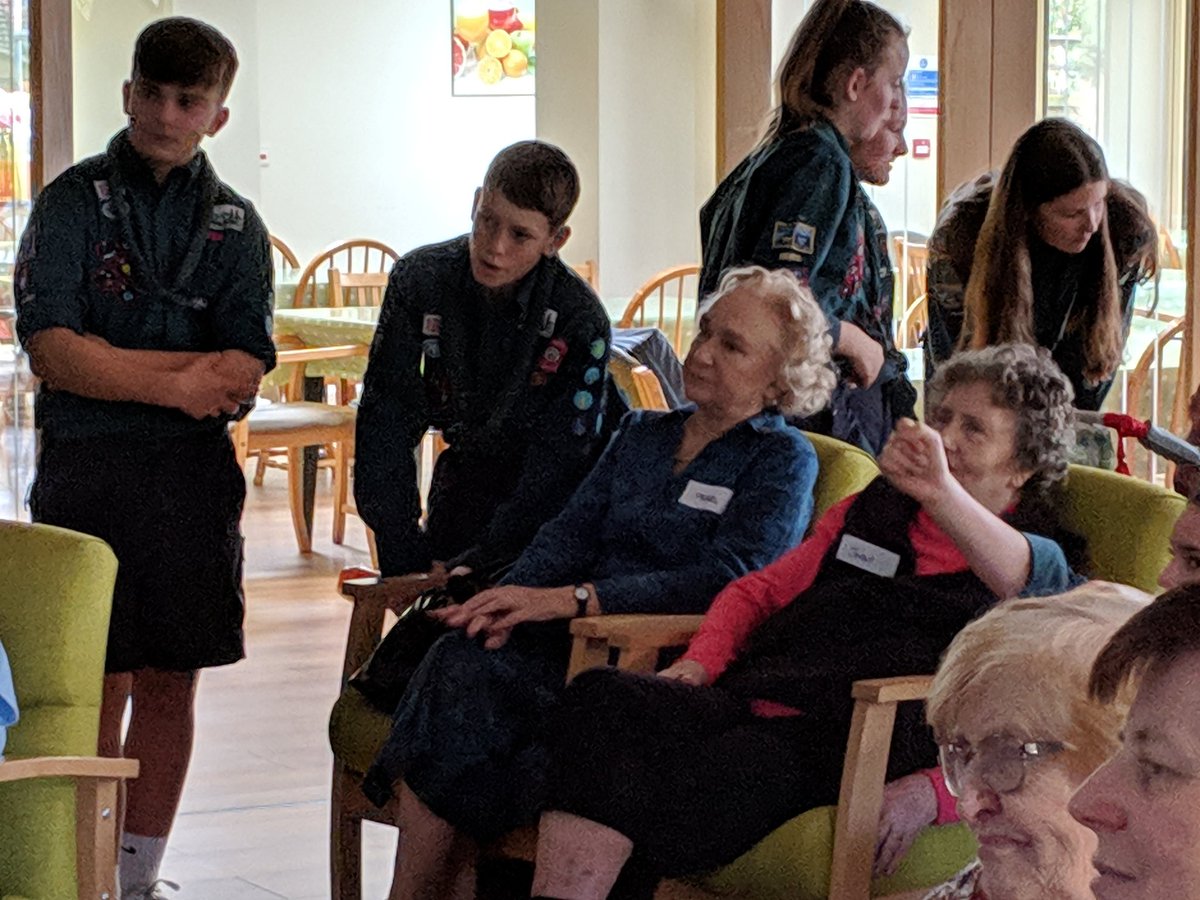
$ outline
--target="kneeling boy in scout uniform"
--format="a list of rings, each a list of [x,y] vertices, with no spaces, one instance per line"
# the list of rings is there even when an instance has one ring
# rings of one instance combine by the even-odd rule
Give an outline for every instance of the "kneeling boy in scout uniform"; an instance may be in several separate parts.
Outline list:
[[[505,148],[492,162],[473,203],[471,234],[415,250],[398,261],[392,269],[370,358],[357,422],[355,500],[362,517],[375,531],[384,576],[426,572],[436,584],[458,566],[479,572],[515,558],[541,525],[560,510],[602,448],[610,334],[609,320],[593,291],[556,255],[570,233],[565,223],[579,196],[576,168],[558,147],[528,140]],[[425,529],[418,524],[421,512],[414,452],[428,428],[439,428],[448,446],[435,463]]]
[[[19,334],[42,381],[36,403],[42,446],[30,503],[36,520],[99,536],[112,546],[120,562],[108,640],[100,742],[101,753],[140,759],[140,777],[129,783],[119,867],[124,899],[158,897],[155,882],[191,754],[196,670],[243,658],[242,542],[239,527],[245,488],[225,426],[253,400],[263,373],[275,364],[271,332],[271,275],[267,232],[251,205],[218,180],[199,143],[226,124],[225,100],[238,62],[233,46],[213,28],[188,18],[168,18],[150,24],[137,39],[132,75],[122,88],[129,127],[114,136],[105,153],[75,165],[47,187],[38,199],[20,248],[15,279]],[[127,700],[133,714],[123,746],[119,729]]]

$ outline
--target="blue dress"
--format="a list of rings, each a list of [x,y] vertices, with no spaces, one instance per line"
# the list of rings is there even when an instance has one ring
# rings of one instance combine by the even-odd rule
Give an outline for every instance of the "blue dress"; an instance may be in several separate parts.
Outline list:
[[[630,412],[597,465],[559,515],[542,527],[504,582],[543,588],[592,581],[603,613],[702,613],[724,584],[770,562],[802,538],[811,516],[817,460],[810,442],[773,411],[748,419],[708,446],[681,472],[673,473],[673,457],[693,407],[670,412]],[[570,645],[566,621],[520,625],[504,647],[492,652],[457,631],[440,638],[422,661],[395,713],[392,732],[366,778],[363,790],[379,805],[386,803],[399,776],[439,816],[483,841],[534,820],[541,808],[547,754],[541,737],[556,710],[565,681]]]

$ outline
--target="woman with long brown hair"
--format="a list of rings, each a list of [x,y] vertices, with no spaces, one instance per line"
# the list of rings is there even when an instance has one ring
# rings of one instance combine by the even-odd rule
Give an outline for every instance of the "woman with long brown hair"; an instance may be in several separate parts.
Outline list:
[[[927,374],[960,348],[977,348],[1003,342],[1033,343],[1046,347],[1073,384],[1077,409],[1097,410],[1107,394],[1122,357],[1129,330],[1135,286],[1153,274],[1156,231],[1141,194],[1128,185],[1110,179],[1100,145],[1070,121],[1051,117],[1035,124],[1018,139],[998,180],[992,172],[956,190],[944,207],[929,242],[928,286],[929,326],[925,342]]]

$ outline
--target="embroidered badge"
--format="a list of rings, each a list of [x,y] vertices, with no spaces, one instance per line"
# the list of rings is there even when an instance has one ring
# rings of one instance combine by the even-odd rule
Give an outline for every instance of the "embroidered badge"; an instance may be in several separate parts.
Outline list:
[[[130,302],[134,296],[132,289],[131,267],[127,249],[120,243],[101,241],[94,246],[93,251],[99,262],[91,273],[91,283],[94,290],[103,295],[117,297]]]
[[[555,338],[549,342],[538,361],[537,369],[546,374],[552,374],[557,372],[566,355],[568,347],[565,341],[560,338]]]
[[[573,420],[572,427],[572,433],[577,436],[581,437],[585,435],[587,431],[586,425],[582,419],[577,417]]]
[[[600,380],[600,368],[592,366],[586,370],[583,377],[584,383],[591,386]]]
[[[602,339],[597,338],[590,344],[590,352],[592,357],[597,360],[603,358],[606,348],[606,342]]]
[[[800,254],[811,254],[814,250],[816,233],[815,227],[799,221],[793,223],[780,221],[775,221],[772,236],[772,248]]]
[[[529,382],[531,386],[538,387],[545,385],[547,381],[547,376],[545,372],[538,370],[540,371],[535,371],[531,374]]]
[[[93,184],[97,197],[100,202],[100,209],[101,213],[105,218],[112,219],[116,218],[112,208],[111,192],[109,184],[106,180],[95,180]]]
[[[555,326],[557,321],[557,311],[552,309],[547,309],[543,312],[541,325],[538,332],[539,336],[548,338],[553,335]]]
[[[240,232],[244,229],[245,211],[242,207],[232,204],[218,204],[213,207],[212,214],[209,226],[210,231],[223,231],[227,230]]]
[[[438,339],[434,338],[423,340],[423,352],[426,357],[432,359],[436,359],[440,358],[440,343]]]
[[[573,402],[575,407],[581,411],[585,411],[591,408],[594,403],[594,398],[590,391],[581,390],[574,395]]]
[[[441,328],[441,316],[435,314],[427,313],[423,315],[422,328],[422,334],[428,337],[439,337]]]

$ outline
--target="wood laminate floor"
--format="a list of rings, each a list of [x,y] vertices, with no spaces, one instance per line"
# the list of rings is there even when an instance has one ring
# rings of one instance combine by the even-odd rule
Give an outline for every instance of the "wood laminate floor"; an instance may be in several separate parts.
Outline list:
[[[199,681],[197,733],[191,771],[160,875],[181,885],[180,893],[166,892],[173,900],[315,900],[329,897],[327,850],[329,785],[332,760],[326,733],[329,710],[337,693],[350,605],[336,594],[335,579],[343,565],[368,565],[363,524],[353,517],[347,524],[347,545],[337,548],[330,540],[329,475],[321,473],[313,555],[303,557],[296,549],[286,503],[286,475],[272,469],[261,488],[249,484],[244,529],[246,536],[246,659],[236,665],[204,671]],[[386,897],[396,839],[396,831],[368,823],[364,830],[364,896],[370,900]]]

